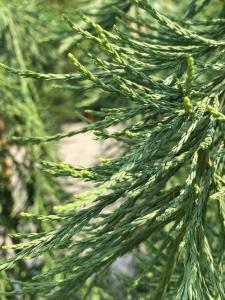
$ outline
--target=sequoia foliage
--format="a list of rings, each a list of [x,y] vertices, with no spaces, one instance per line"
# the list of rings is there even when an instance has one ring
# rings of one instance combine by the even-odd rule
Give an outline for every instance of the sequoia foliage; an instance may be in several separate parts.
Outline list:
[[[89,168],[72,166],[52,161],[42,161],[42,170],[54,178],[67,176],[95,182],[95,190],[75,195],[73,201],[55,207],[55,213],[47,215],[23,213],[23,217],[54,224],[52,228],[38,233],[24,233],[13,235],[24,240],[7,248],[18,250],[14,257],[2,263],[2,269],[9,269],[22,260],[36,258],[47,252],[54,256],[54,264],[46,271],[35,276],[31,282],[19,282],[20,291],[8,292],[9,296],[14,294],[37,295],[46,299],[76,299],[95,299],[97,293],[100,299],[112,299],[112,293],[104,282],[104,275],[108,267],[120,256],[132,252],[137,265],[134,278],[120,278],[124,292],[123,299],[197,299],[225,299],[224,238],[225,230],[224,179],[224,56],[225,5],[223,1],[210,0],[204,1],[197,0],[180,2],[172,1],[159,7],[152,0],[123,1],[127,8],[121,7],[121,1],[109,1],[109,7],[117,23],[112,30],[103,24],[99,25],[93,17],[79,13],[84,26],[77,26],[68,15],[66,19],[81,43],[90,42],[97,50],[86,54],[91,61],[85,65],[76,58],[76,53],[69,53],[68,57],[75,69],[74,73],[62,74],[49,74],[1,65],[9,73],[28,78],[50,81],[65,82],[82,90],[100,91],[110,99],[119,99],[119,106],[112,108],[103,108],[99,111],[91,112],[97,116],[97,122],[90,122],[80,130],[50,135],[32,135],[28,132],[13,138],[14,142],[27,147],[43,145],[87,131],[93,131],[98,139],[114,139],[125,148],[123,155],[102,160],[98,165]],[[113,131],[109,130],[111,126],[122,123],[122,128]]]

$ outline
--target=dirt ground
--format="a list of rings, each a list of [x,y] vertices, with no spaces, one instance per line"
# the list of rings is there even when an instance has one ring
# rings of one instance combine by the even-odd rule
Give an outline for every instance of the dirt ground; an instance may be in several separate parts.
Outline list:
[[[103,149],[103,142],[94,140],[94,135],[90,132],[79,134],[69,138],[64,139],[60,144],[59,153],[64,162],[78,166],[91,166],[97,163],[97,159],[101,154]],[[76,130],[84,126],[84,123],[74,123],[70,124],[65,124],[63,127],[63,131],[67,131]]]
[[[98,162],[98,158],[103,157],[107,157],[113,155],[118,155],[120,152],[117,146],[114,141],[110,140],[104,141],[100,141],[94,140],[94,136],[91,132],[87,132],[65,139],[60,143],[59,148],[59,154],[62,160],[66,163],[76,166],[90,166],[94,165]],[[119,272],[132,277],[134,274],[134,261],[131,253],[119,258],[112,264],[111,268],[112,274]],[[70,184],[70,191],[74,193],[79,193],[93,188],[92,184],[88,182],[83,182],[80,180],[73,178],[69,180]],[[74,123],[70,124],[65,124],[62,129],[67,132],[68,131],[81,128],[85,124],[81,123]]]
[[[69,138],[64,139],[60,144],[59,153],[64,162],[71,164],[83,166],[91,166],[97,163],[99,157],[106,157],[113,155],[117,155],[118,151],[118,147],[116,147],[116,143],[110,139],[106,141],[102,141],[96,140],[94,134],[90,132],[85,132],[87,133],[82,133]],[[80,122],[78,123],[69,123],[64,125],[62,129],[67,132],[73,130],[81,129],[84,125],[84,123]],[[121,128],[121,126],[117,126],[108,130],[114,131],[116,129]]]

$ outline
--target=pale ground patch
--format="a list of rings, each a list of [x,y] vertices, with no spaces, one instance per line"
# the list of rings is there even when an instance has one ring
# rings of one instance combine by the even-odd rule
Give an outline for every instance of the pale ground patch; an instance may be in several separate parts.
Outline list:
[[[69,138],[64,139],[60,142],[59,147],[59,155],[61,160],[66,163],[76,166],[88,167],[93,166],[97,164],[100,158],[104,157],[104,158],[112,156],[118,155],[122,152],[118,148],[115,141],[111,139],[105,141],[95,140],[95,135],[91,132],[85,132],[87,133],[82,133]],[[85,182],[74,178],[69,180],[70,186],[70,191],[74,193],[79,193],[94,187],[90,182]],[[69,123],[64,125],[62,130],[66,132],[73,130],[81,129],[85,124],[81,122],[79,123]],[[112,131],[121,128],[120,125],[110,129]]]
[[[99,157],[107,157],[117,155],[121,153],[116,144],[114,140],[100,141],[94,140],[95,137],[93,133],[88,132],[86,133],[79,134],[67,139],[65,139],[60,143],[59,148],[59,154],[62,160],[66,163],[76,166],[84,166],[88,167],[97,164]],[[134,275],[134,260],[132,254],[127,254],[122,257],[119,257],[112,265],[111,270],[113,274],[119,272],[131,277]],[[70,181],[70,191],[74,193],[78,193],[83,192],[87,190],[93,189],[93,185],[88,182],[83,182],[80,180],[72,178]],[[62,127],[64,131],[76,130],[84,126],[84,123],[73,123],[71,124],[66,124]],[[122,128],[121,126],[117,126],[116,129]],[[111,128],[110,130],[115,130],[115,128]]]

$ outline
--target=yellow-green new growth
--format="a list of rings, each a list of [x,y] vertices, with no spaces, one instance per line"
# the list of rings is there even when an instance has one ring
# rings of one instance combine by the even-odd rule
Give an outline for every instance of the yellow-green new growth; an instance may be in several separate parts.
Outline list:
[[[183,103],[185,111],[189,114],[193,112],[193,105],[189,97],[187,96],[186,95],[183,99]]]
[[[222,113],[216,110],[213,106],[209,105],[208,108],[209,113],[216,119],[220,121],[225,121],[225,115]]]
[[[187,76],[185,84],[186,90],[186,95],[189,95],[191,91],[193,82],[194,74],[194,60],[192,56],[189,56],[187,60],[188,67],[187,68],[187,72],[186,76]]]

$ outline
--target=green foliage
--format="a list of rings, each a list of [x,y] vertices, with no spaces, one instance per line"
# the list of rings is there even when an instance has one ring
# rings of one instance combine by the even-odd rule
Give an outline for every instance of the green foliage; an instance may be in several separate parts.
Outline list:
[[[9,238],[9,232],[13,233],[23,230],[30,230],[31,223],[24,223],[19,214],[24,210],[32,211],[38,214],[50,211],[53,204],[57,203],[58,198],[65,194],[61,189],[58,181],[51,177],[46,176],[37,166],[41,159],[57,160],[56,156],[51,147],[43,145],[32,147],[24,147],[17,144],[11,140],[12,136],[23,135],[46,135],[48,125],[44,124],[42,111],[43,107],[43,90],[41,84],[37,87],[32,80],[26,80],[22,78],[14,78],[7,73],[1,70],[0,75],[0,201],[0,225],[1,229],[0,240],[1,244],[18,242],[18,239],[14,237]],[[43,37],[48,21],[50,10],[46,10],[41,1],[24,1],[1,1],[0,6],[0,37],[1,43],[0,56],[2,61],[20,68],[32,67],[43,71],[41,66],[46,63],[43,58],[46,51],[46,45],[39,43],[40,38]],[[15,268],[9,272],[11,278],[16,279],[27,279],[32,277],[33,273],[42,267],[42,263],[40,262],[31,268],[27,263],[21,263]],[[43,230],[49,228],[48,225],[33,223],[33,229],[37,231]],[[1,259],[8,255],[4,250],[0,252]],[[2,284],[1,291],[5,288],[7,289],[11,284]],[[48,260],[46,259],[46,268],[48,264]],[[2,273],[3,278],[6,276]]]
[[[133,278],[120,278],[124,292],[123,299],[194,299],[198,300],[213,299],[225,299],[224,282],[224,236],[225,232],[224,181],[224,48],[225,4],[220,1],[184,1],[184,5],[176,7],[177,1],[171,1],[168,5],[156,10],[147,0],[135,0],[131,4],[141,17],[136,18],[132,13],[127,14],[119,7],[110,7],[119,20],[113,31],[109,31],[88,17],[80,14],[87,27],[79,27],[69,19],[72,30],[84,40],[94,41],[97,50],[89,55],[91,63],[83,64],[71,53],[69,58],[76,72],[64,74],[48,74],[13,68],[1,65],[7,72],[29,78],[59,81],[69,81],[80,89],[101,90],[107,95],[118,98],[121,105],[115,108],[104,108],[96,114],[99,120],[88,124],[81,130],[47,136],[24,134],[12,140],[27,146],[54,141],[90,130],[100,139],[113,138],[124,145],[124,154],[118,157],[104,160],[97,166],[89,168],[81,168],[46,161],[42,163],[43,172],[56,176],[69,176],[96,182],[96,190],[75,195],[72,202],[56,207],[56,214],[46,215],[22,214],[35,220],[56,224],[54,228],[40,233],[18,234],[24,241],[9,248],[20,250],[14,257],[2,263],[2,269],[9,269],[21,260],[38,257],[46,253],[54,253],[54,263],[50,269],[35,276],[33,282],[19,282],[20,290],[6,294],[37,295],[45,299],[74,299],[74,295],[83,299],[109,299],[114,297],[104,280],[106,270],[119,257],[132,251],[137,263],[137,269]],[[111,132],[108,127],[122,123],[124,128]]]

